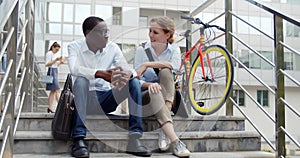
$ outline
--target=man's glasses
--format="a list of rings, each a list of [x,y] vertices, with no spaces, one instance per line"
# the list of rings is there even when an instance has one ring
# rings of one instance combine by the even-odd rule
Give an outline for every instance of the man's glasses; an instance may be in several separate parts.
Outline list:
[[[99,33],[103,36],[106,37],[110,36],[109,35],[110,30],[108,29],[102,30],[94,29],[93,31],[97,33]]]

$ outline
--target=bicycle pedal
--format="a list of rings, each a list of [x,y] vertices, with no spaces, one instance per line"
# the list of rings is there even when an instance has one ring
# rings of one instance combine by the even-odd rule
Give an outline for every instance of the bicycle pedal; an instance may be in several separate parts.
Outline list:
[[[201,107],[205,106],[204,105],[204,102],[197,102],[197,104]]]

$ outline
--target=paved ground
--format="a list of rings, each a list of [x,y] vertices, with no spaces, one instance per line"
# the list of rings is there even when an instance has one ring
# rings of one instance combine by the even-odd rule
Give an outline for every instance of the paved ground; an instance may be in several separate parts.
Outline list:
[[[200,152],[192,153],[190,157],[191,158],[275,158],[275,157],[274,153],[263,152],[257,151],[253,151],[249,152]],[[91,158],[134,158],[135,156],[123,153],[91,153]],[[44,155],[24,154],[17,154],[12,157],[14,158],[71,158],[71,156],[67,154],[55,155]],[[177,156],[175,156],[170,153],[153,153],[152,158],[174,158]],[[300,158],[300,156],[298,157],[288,157],[291,158]]]

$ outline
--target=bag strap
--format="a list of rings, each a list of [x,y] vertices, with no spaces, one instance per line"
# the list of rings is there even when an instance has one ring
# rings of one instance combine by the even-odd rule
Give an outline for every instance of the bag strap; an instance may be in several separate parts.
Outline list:
[[[150,61],[154,61],[154,59],[151,53],[150,47],[149,49],[148,47],[147,49],[145,49],[146,54],[149,60]],[[153,68],[153,69],[155,72],[157,76],[159,73],[159,69],[157,68]],[[143,48],[146,48],[144,47],[146,45],[144,44],[142,44]]]
[[[69,73],[68,73],[66,81],[64,85],[64,91],[66,89],[70,89],[71,93],[72,91],[72,75]]]

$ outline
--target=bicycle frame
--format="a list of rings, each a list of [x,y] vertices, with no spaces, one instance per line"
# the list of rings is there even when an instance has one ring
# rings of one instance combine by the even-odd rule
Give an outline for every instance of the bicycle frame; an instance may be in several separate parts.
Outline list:
[[[192,47],[192,48],[187,51],[186,54],[183,59],[181,64],[179,68],[179,70],[180,72],[182,68],[185,63],[186,63],[186,78],[189,78],[190,72],[190,56],[195,49],[198,48],[197,55],[199,55],[201,66],[202,72],[202,76],[205,81],[209,80],[211,79],[208,79],[204,70],[204,63],[203,54],[202,52],[205,46],[205,44],[204,39],[205,41],[204,33],[205,27],[200,27],[200,38]],[[211,78],[212,77],[211,81],[214,81],[214,75],[213,73],[211,64],[209,56],[207,54],[207,63],[211,74],[212,74]],[[177,74],[176,78],[177,80],[177,76],[178,76]]]

